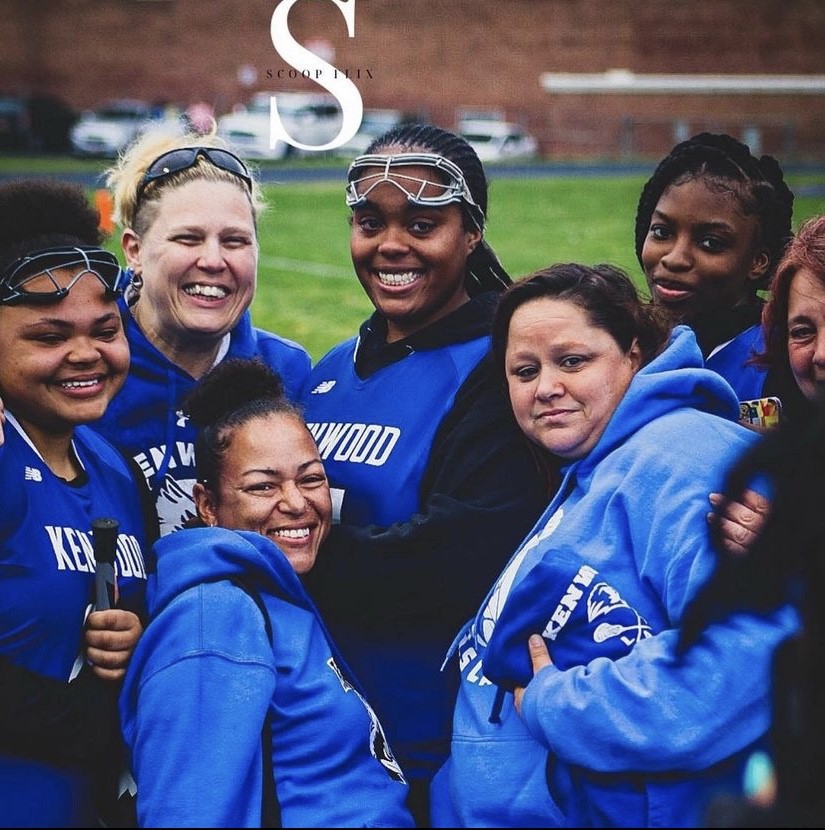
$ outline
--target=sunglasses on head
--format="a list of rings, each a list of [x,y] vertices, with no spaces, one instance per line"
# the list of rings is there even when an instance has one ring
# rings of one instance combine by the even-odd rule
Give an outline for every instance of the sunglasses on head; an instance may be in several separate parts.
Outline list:
[[[249,170],[245,163],[233,153],[225,149],[201,146],[195,146],[171,150],[162,154],[149,165],[137,189],[136,201],[140,200],[149,184],[190,168],[198,163],[198,159],[202,156],[215,167],[230,173],[242,180],[251,194],[253,181]]]
[[[114,298],[121,295],[129,281],[130,275],[121,268],[116,257],[111,253],[101,248],[88,246],[61,246],[36,251],[16,259],[0,274],[0,304],[12,305],[22,303],[49,303],[62,300],[81,277],[90,273],[101,282],[110,296]]]

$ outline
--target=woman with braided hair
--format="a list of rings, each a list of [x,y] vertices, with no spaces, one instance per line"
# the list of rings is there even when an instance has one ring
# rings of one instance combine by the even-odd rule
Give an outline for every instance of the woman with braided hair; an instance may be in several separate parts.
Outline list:
[[[419,824],[428,825],[428,782],[448,752],[456,672],[439,672],[453,633],[474,608],[516,544],[542,510],[548,486],[514,420],[504,390],[487,359],[492,318],[500,293],[511,280],[484,239],[488,185],[482,164],[467,141],[433,125],[400,126],[376,139],[349,167],[346,198],[352,211],[351,252],[355,273],[376,309],[357,335],[335,347],[315,365],[303,398],[306,419],[317,441],[334,496],[337,513],[329,544],[336,548],[308,576],[309,587],[378,714],[411,785],[411,806]]]
[[[644,271],[653,301],[668,311],[676,323],[686,323],[694,330],[707,365],[731,382],[741,402],[777,394],[769,372],[751,362],[756,353],[765,351],[759,323],[764,302],[758,292],[768,287],[772,275],[792,234],[793,195],[784,180],[780,166],[772,156],[753,157],[747,146],[726,134],[701,133],[676,145],[657,167],[641,193],[635,221],[635,251]]]

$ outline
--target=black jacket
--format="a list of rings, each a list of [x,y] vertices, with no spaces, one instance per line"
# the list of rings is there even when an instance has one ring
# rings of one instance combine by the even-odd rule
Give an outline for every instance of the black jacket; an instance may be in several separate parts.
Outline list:
[[[422,510],[407,521],[384,528],[335,525],[324,550],[307,578],[309,587],[325,616],[334,624],[336,617],[380,630],[397,621],[402,628],[413,622],[441,635],[446,649],[461,623],[473,614],[495,578],[540,514],[548,501],[548,484],[527,441],[514,420],[503,378],[498,377],[489,354],[472,372],[457,393],[454,405],[438,428],[421,485]],[[356,369],[362,377],[406,356],[412,346],[417,350],[469,339],[489,331],[499,294],[489,293],[477,296],[450,315],[404,341],[386,345],[384,321],[375,313],[362,327]]]

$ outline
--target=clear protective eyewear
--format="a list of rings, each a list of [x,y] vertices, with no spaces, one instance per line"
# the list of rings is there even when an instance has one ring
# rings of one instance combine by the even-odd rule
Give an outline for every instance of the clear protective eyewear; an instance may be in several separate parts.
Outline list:
[[[439,154],[425,153],[402,153],[393,155],[369,154],[356,157],[347,171],[346,206],[353,208],[364,205],[369,195],[377,186],[386,182],[392,184],[405,194],[409,202],[422,207],[441,207],[449,204],[462,202],[467,205],[471,217],[479,229],[483,229],[484,218],[481,209],[475,202],[465,180],[462,170],[453,162]],[[404,174],[393,168],[413,166],[430,167],[440,172],[442,176],[426,179]],[[366,168],[379,171],[361,175],[356,174]]]
[[[61,246],[36,251],[16,259],[0,274],[0,304],[37,303],[49,303],[61,300],[67,296],[71,288],[86,274],[91,274],[98,279],[112,298],[120,296],[129,283],[130,274],[121,268],[115,255],[99,247],[85,246]]]

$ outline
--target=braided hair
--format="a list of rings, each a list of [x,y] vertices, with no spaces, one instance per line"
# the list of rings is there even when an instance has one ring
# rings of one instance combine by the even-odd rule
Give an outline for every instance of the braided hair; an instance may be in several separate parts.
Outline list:
[[[468,257],[466,271],[466,288],[470,296],[487,291],[502,292],[512,281],[494,251],[484,239],[483,234],[488,204],[488,184],[483,165],[472,146],[464,139],[456,134],[433,125],[425,124],[403,124],[389,130],[374,140],[366,150],[366,154],[378,154],[391,147],[401,147],[407,152],[428,152],[440,155],[459,166],[472,196],[479,210],[474,212],[463,200],[460,204],[466,228],[478,228],[482,233],[481,241]]]
[[[769,266],[761,280],[753,284],[754,291],[767,288],[772,274],[792,235],[793,194],[785,182],[782,170],[776,159],[770,155],[753,156],[747,146],[729,135],[703,132],[676,145],[660,163],[644,186],[638,204],[635,222],[635,249],[638,260],[642,264],[642,249],[650,227],[652,215],[664,191],[672,184],[700,178],[731,192],[738,198],[745,213],[759,217],[761,229],[761,244],[768,248]]]

